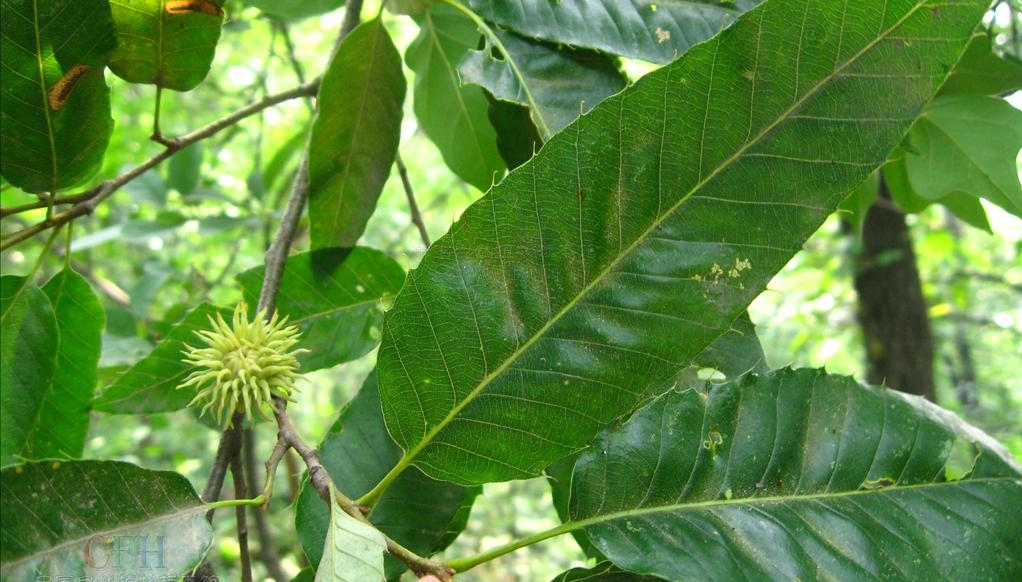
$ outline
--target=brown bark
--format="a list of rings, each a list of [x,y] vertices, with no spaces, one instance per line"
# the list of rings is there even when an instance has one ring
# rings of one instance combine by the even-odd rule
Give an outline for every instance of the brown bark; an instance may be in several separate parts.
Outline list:
[[[862,241],[856,262],[855,288],[858,294],[859,310],[858,319],[863,332],[868,370],[867,379],[872,384],[883,384],[901,391],[924,396],[931,401],[935,400],[934,383],[934,344],[914,252],[904,214],[892,204],[885,183],[881,179],[878,199],[868,211],[863,226]]]

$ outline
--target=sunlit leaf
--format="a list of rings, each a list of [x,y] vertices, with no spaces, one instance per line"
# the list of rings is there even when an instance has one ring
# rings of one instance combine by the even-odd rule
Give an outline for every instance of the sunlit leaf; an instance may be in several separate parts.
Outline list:
[[[224,17],[224,0],[110,0],[119,44],[111,57],[110,69],[121,78],[134,83],[147,83],[180,91],[187,91],[198,85],[206,76],[211,66]]]
[[[357,520],[343,511],[331,497],[331,519],[324,546],[323,555],[316,573],[315,582],[381,582],[385,581],[384,568],[384,554],[386,550],[386,543],[383,533],[369,525]]]
[[[939,98],[929,105],[906,139],[905,156],[908,178],[915,192],[927,199],[938,200],[955,192],[983,198],[1022,218],[1022,192],[1015,158],[1022,147],[1022,112],[1002,99],[981,95],[964,94]]]
[[[1016,58],[998,56],[992,52],[990,36],[985,32],[979,32],[974,36],[967,49],[938,94],[940,96],[965,93],[989,95],[997,95],[1022,89],[1022,61]]]
[[[409,277],[386,317],[378,364],[383,408],[390,432],[406,454],[401,466],[413,463],[431,477],[469,484],[536,476],[551,462],[580,448],[608,423],[634,410],[722,335],[850,191],[884,161],[959,57],[987,5],[983,0],[941,6],[936,14],[927,2],[902,3],[803,1],[765,2],[713,39],[605,101],[547,142],[541,151],[468,209],[447,235],[433,245]]]

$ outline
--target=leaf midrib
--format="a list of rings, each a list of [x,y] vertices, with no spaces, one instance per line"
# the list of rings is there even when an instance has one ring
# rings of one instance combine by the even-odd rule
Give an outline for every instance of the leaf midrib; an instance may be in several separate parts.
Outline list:
[[[475,400],[477,396],[508,369],[526,352],[534,345],[600,283],[657,229],[697,192],[743,156],[751,148],[767,136],[779,125],[786,120],[807,101],[843,71],[876,46],[925,5],[924,0],[917,3],[913,8],[839,66],[835,66],[833,70],[797,99],[772,122],[751,139],[747,140],[734,154],[724,160],[710,173],[699,181],[675,203],[658,217],[602,270],[524,343],[517,348],[498,366],[481,380],[440,422],[427,432],[417,445],[408,451],[392,472],[396,474],[412,463],[421,451],[426,448],[441,431],[455,419],[462,410]],[[668,69],[666,84],[670,82],[670,69]],[[714,41],[720,43],[718,35]]]
[[[975,478],[907,485],[898,485],[873,489],[861,489],[834,492],[830,491],[808,494],[793,494],[786,496],[773,496],[720,499],[687,503],[674,503],[666,505],[629,509],[567,522],[563,524],[563,533],[629,517],[645,517],[651,514],[681,512],[732,506],[790,504],[798,504],[872,495],[880,495],[910,491],[933,489],[941,490],[948,487],[959,487],[963,484],[979,484],[1020,483],[1018,476],[993,477]]]

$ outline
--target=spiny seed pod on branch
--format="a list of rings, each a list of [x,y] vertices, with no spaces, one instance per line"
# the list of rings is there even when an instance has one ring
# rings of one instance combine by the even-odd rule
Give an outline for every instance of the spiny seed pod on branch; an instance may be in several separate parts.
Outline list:
[[[206,345],[198,348],[186,345],[184,361],[197,367],[178,388],[195,387],[199,391],[188,406],[205,402],[200,414],[210,410],[213,418],[220,424],[231,426],[234,413],[244,412],[246,418],[251,418],[253,409],[265,418],[269,418],[267,408],[272,406],[272,397],[277,396],[293,402],[291,395],[296,389],[295,382],[300,376],[296,355],[307,350],[290,350],[297,343],[300,332],[296,326],[286,326],[287,318],[280,319],[276,313],[267,321],[264,312],[260,311],[250,323],[247,316],[247,306],[241,302],[234,311],[232,326],[228,324],[220,314],[209,318],[211,330],[202,330],[195,332]]]

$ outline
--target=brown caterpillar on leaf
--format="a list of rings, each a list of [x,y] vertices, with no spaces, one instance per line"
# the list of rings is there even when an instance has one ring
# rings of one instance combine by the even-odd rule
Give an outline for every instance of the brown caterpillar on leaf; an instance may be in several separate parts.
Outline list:
[[[66,103],[75,87],[79,81],[89,69],[91,66],[84,64],[76,64],[61,77],[50,89],[48,93],[48,101],[51,108],[56,111],[61,109]]]
[[[164,5],[164,9],[168,14],[175,15],[194,13],[199,12],[213,16],[222,17],[224,13],[222,7],[208,0],[169,0]]]

